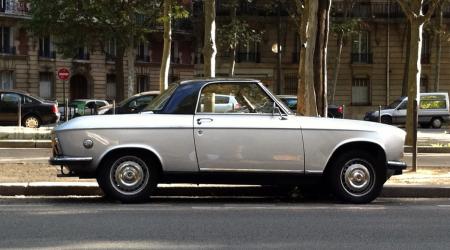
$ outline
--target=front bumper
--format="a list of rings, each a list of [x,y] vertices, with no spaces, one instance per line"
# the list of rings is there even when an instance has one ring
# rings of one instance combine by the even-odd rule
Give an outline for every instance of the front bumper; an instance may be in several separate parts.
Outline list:
[[[408,167],[407,166],[405,162],[397,161],[388,161],[387,164],[387,170],[393,174],[391,175],[401,175],[403,171],[404,170]]]

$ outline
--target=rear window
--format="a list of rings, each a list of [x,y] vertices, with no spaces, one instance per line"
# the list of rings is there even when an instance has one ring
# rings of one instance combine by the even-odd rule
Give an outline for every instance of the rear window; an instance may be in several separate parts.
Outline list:
[[[420,103],[420,109],[447,109],[446,96],[444,95],[428,95],[426,96],[421,96]]]

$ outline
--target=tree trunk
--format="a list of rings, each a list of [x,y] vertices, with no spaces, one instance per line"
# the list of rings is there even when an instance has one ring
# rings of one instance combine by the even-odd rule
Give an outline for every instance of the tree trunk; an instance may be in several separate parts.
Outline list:
[[[410,23],[410,47],[409,62],[408,77],[409,81],[408,88],[408,102],[407,113],[406,130],[407,134],[405,144],[408,145],[413,145],[414,136],[414,128],[413,117],[417,116],[417,112],[414,112],[414,106],[419,100],[419,90],[421,67],[421,56],[422,38],[423,22],[414,18]]]
[[[314,0],[306,0],[304,3],[304,9],[299,21],[301,23],[299,32],[302,45],[300,52],[299,70],[298,89],[297,93],[298,96],[297,115],[317,116],[316,98],[314,88],[314,74],[312,69],[314,65],[313,61],[317,29],[317,20],[318,2]]]
[[[205,22],[204,37],[204,46],[203,50],[204,62],[204,73],[205,77],[215,77],[215,68],[216,64],[215,59],[217,51],[216,46],[215,38],[216,28],[215,19],[216,15],[215,6],[215,0],[205,0],[204,3]]]
[[[162,59],[160,71],[160,82],[159,89],[162,93],[162,91],[168,88],[168,77],[170,68],[171,48],[172,38],[171,19],[172,15],[171,14],[172,0],[164,0],[164,43]]]
[[[135,94],[135,88],[134,90],[135,84],[135,54],[134,41],[134,37],[130,35],[129,42],[130,40],[129,45],[127,49],[127,54],[128,74],[128,83],[127,94],[127,98],[130,97]]]
[[[405,65],[403,77],[402,88],[401,96],[406,96],[408,95],[409,75],[410,61],[412,60],[408,60],[408,56],[410,55],[411,51],[411,25],[408,21],[406,25],[406,30],[407,32],[406,37],[408,38],[406,41]]]
[[[340,33],[338,34],[338,38],[337,51],[335,61],[333,69],[334,69],[333,75],[332,86],[332,90],[331,103],[334,104],[335,104],[335,102],[336,88],[339,74],[341,57],[342,53],[343,45],[344,38],[342,33]]]
[[[437,92],[439,91],[440,80],[441,60],[442,46],[442,42],[443,22],[443,14],[442,5],[440,5],[436,11],[437,13],[437,22],[438,30],[436,38],[436,57],[435,74],[434,91]]]
[[[126,80],[125,81],[124,68],[124,49],[122,48],[118,48],[117,50],[117,54],[115,58],[115,64],[116,84],[116,96],[115,101],[118,102],[122,101],[124,98],[124,88]]]
[[[327,47],[329,26],[329,11],[331,4],[331,0],[320,0],[319,3],[317,18],[318,20],[318,34],[316,40],[316,46],[314,60],[314,86],[316,97],[316,102],[318,114],[322,117],[327,117],[327,95],[326,62]]]
[[[237,43],[235,42],[234,42],[231,47],[230,50],[230,60],[229,73],[229,77],[234,77],[235,73],[235,67]],[[234,23],[236,20],[236,15],[237,9],[236,2],[234,2],[232,7],[231,10],[231,23]],[[235,32],[234,35],[234,41],[236,41],[237,34]]]

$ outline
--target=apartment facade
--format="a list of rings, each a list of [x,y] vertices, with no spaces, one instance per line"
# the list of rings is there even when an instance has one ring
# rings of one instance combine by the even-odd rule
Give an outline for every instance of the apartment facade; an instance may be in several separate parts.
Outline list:
[[[36,37],[23,27],[23,21],[30,18],[30,5],[25,0],[0,0],[0,31],[1,35],[0,56],[0,89],[20,89],[46,99],[57,100],[61,102],[66,98],[70,100],[80,98],[99,98],[117,101],[115,66],[114,58],[116,54],[116,46],[114,41],[109,41],[104,48],[80,48],[72,59],[64,58],[59,53],[51,37]],[[159,90],[159,75],[163,44],[162,35],[158,33],[154,33],[138,43],[135,50],[136,57],[135,68],[135,93],[152,90]],[[172,80],[193,78],[194,60],[193,47],[192,26],[189,21],[180,21],[174,26],[170,78]],[[71,72],[71,77],[66,83],[57,78],[56,73],[60,68],[68,68]],[[124,65],[125,80],[127,76],[128,67],[126,59]],[[126,83],[124,97],[128,87]]]

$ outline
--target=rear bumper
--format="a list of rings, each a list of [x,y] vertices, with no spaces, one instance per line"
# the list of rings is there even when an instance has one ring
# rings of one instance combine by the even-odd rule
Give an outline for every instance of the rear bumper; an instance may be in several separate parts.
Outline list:
[[[387,164],[387,170],[393,174],[391,175],[398,175],[402,174],[403,170],[404,170],[408,167],[407,166],[405,162],[397,161],[388,161]]]
[[[52,165],[61,165],[70,166],[74,165],[76,166],[85,165],[89,165],[92,161],[92,157],[77,157],[61,156],[57,156],[55,157],[51,157],[49,160],[49,164]]]

